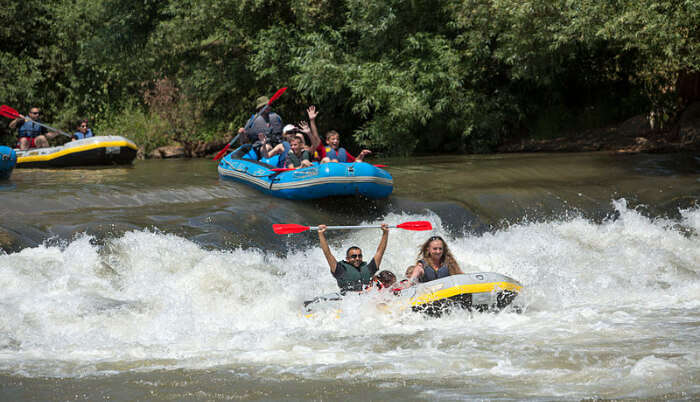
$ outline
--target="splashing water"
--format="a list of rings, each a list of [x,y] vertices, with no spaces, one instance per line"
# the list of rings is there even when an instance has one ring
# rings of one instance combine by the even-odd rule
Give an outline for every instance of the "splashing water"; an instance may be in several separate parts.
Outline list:
[[[511,397],[652,397],[673,392],[698,395],[700,323],[700,208],[681,210],[679,220],[647,218],[621,200],[614,202],[616,217],[597,223],[581,218],[516,224],[492,233],[448,237],[438,216],[388,215],[386,223],[428,219],[445,239],[464,271],[492,271],[513,277],[525,286],[519,300],[525,311],[482,314],[458,311],[436,319],[403,310],[380,311],[372,297],[351,296],[341,302],[342,315],[323,314],[308,318],[302,314],[302,301],[337,290],[319,247],[291,249],[284,257],[253,249],[207,250],[180,236],[149,231],[132,231],[99,247],[88,235],[61,246],[43,245],[0,257],[0,371],[17,375],[67,377],[165,369],[243,368],[265,376],[293,375],[312,380],[354,380],[369,378],[393,384],[439,378],[444,390],[422,396],[451,398],[449,389],[466,387],[475,394],[488,395],[494,388]],[[402,277],[406,267],[414,262],[419,246],[430,233],[392,230],[382,266]],[[361,246],[367,259],[378,246],[380,230],[351,231],[331,238],[331,250],[340,257],[351,244]],[[315,233],[307,233],[307,240],[315,241]],[[294,238],[280,240],[295,244]]]

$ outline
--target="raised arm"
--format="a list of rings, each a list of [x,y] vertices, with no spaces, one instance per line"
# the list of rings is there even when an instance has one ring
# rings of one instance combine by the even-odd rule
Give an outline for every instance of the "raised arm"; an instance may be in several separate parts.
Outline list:
[[[336,268],[337,264],[337,261],[333,255],[330,250],[324,233],[326,229],[326,225],[322,224],[318,226],[318,232],[320,244],[322,250],[330,268],[331,273],[335,273]]]
[[[258,140],[260,141],[261,145],[260,150],[261,158],[269,158],[270,156],[266,145],[267,143],[267,139],[264,133],[258,133]]]
[[[381,226],[382,231],[383,231],[381,239],[376,252],[374,258],[377,268],[379,268],[385,251],[387,246],[388,238],[389,228],[388,224],[383,223]]]
[[[309,122],[311,130],[310,139],[311,143],[310,148],[314,152],[321,142],[321,139],[317,129],[317,126],[315,121],[318,114],[316,110],[315,106],[311,105],[307,110],[307,114],[309,118]]]
[[[364,157],[369,154],[371,153],[371,151],[367,149],[363,149],[360,153],[355,159],[357,160],[355,161],[363,162]]]

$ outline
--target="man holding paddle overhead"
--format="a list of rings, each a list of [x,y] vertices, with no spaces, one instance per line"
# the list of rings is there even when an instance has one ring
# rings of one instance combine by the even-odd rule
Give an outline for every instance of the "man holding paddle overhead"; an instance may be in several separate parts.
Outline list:
[[[29,112],[29,116],[27,117],[18,114],[16,118],[9,123],[9,127],[12,129],[18,127],[18,147],[22,150],[26,150],[33,147],[41,148],[48,147],[49,145],[47,138],[53,138],[58,134],[54,132],[48,132],[47,128],[42,125],[40,120],[41,112],[38,107],[32,107]]]
[[[350,247],[346,253],[346,259],[342,261],[337,261],[330,250],[324,233],[327,227],[326,225],[319,225],[317,229],[319,237],[320,245],[324,253],[332,274],[336,279],[342,293],[349,291],[359,291],[363,290],[363,286],[368,286],[371,282],[372,276],[378,271],[382,258],[387,246],[388,239],[389,225],[382,223],[381,228],[383,233],[375,255],[369,263],[363,261],[362,251],[359,247],[355,246]]]

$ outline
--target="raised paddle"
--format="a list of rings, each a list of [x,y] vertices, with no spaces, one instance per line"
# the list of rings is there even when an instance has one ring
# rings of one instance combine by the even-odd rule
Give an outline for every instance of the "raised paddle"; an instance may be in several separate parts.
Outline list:
[[[276,92],[270,99],[267,104],[250,119],[244,128],[246,129],[250,127],[254,122],[258,116],[268,109],[272,102],[279,98],[287,89],[287,87],[283,87]],[[222,150],[217,153],[213,160],[217,160],[221,158],[230,147],[238,139],[240,134],[237,134]]]
[[[277,234],[290,234],[299,233],[310,230],[318,230],[318,227],[312,226],[312,227],[295,224],[273,224],[273,231]],[[398,228],[406,230],[420,231],[431,230],[432,226],[430,222],[426,221],[414,221],[408,222],[389,227],[391,228]],[[361,225],[359,226],[327,226],[326,229],[353,229],[376,228],[381,228],[381,225]]]
[[[22,118],[26,120],[31,121],[38,125],[46,128],[55,132],[57,132],[70,138],[73,137],[69,134],[57,129],[45,124],[35,121],[20,114],[14,109],[6,105],[2,105],[0,108],[0,115],[13,119],[18,118]]]

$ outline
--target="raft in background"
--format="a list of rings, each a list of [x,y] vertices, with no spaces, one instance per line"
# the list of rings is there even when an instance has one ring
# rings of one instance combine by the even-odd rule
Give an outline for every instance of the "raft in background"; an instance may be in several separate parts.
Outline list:
[[[374,199],[387,198],[393,190],[393,178],[389,173],[371,164],[362,162],[313,164],[311,167],[279,172],[272,169],[278,169],[279,160],[277,154],[273,158],[256,161],[253,150],[245,153],[245,149],[240,148],[219,160],[218,171],[220,177],[240,182],[251,186],[267,194],[286,199],[304,200],[336,196],[345,196],[360,195]]]
[[[511,305],[522,289],[522,285],[517,281],[507,276],[492,272],[476,272],[453,275],[428,282],[420,283],[405,289],[394,289],[395,299],[389,296],[388,303],[396,306],[400,309],[410,308],[414,311],[436,316],[455,308],[481,312],[494,311],[499,311]],[[308,316],[320,311],[328,310],[338,313],[338,303],[343,299],[343,295],[339,293],[332,293],[304,302],[305,314]],[[522,307],[513,305],[514,311],[520,312]],[[372,290],[360,295],[370,295]],[[391,291],[387,289],[382,292]]]
[[[16,150],[17,158],[17,167],[26,168],[46,168],[109,165],[120,165],[129,164],[135,159],[138,149],[135,143],[121,136],[96,136],[85,139],[68,142],[60,146],[44,148],[33,148],[24,151]]]
[[[16,152],[12,148],[5,146],[0,146],[0,180],[8,179],[10,176],[16,164],[17,158]]]

